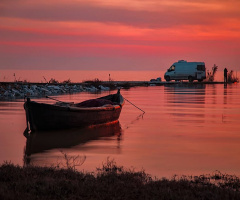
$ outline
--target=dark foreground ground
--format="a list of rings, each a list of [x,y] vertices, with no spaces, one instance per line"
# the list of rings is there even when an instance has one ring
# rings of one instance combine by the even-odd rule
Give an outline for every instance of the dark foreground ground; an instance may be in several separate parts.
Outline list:
[[[74,168],[60,169],[56,167],[48,168],[28,166],[29,167],[22,167],[7,163],[0,165],[0,199],[74,199],[152,199],[170,199],[174,200],[177,199],[186,200],[190,199],[213,200],[217,200],[240,199],[240,182],[238,177],[215,172],[209,175],[189,177],[183,176],[182,177],[174,176],[171,180],[165,179],[153,179],[143,171],[137,172],[130,170],[126,170],[122,167],[118,167],[113,161],[103,164],[102,169],[97,169],[96,173],[84,173],[75,171]]]

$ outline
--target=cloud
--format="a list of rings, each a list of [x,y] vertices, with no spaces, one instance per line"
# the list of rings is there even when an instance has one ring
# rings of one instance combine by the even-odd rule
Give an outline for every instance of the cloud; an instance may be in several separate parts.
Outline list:
[[[100,5],[91,1],[88,4],[84,1],[69,1],[69,3],[64,2],[62,3],[58,1],[54,4],[51,0],[51,4],[43,1],[32,3],[26,1],[26,3],[22,0],[20,3],[10,4],[5,3],[2,7],[1,17],[7,17],[39,20],[46,21],[84,21],[108,23],[115,23],[124,24],[130,26],[157,28],[177,26],[184,24],[184,25],[195,24],[193,25],[202,24],[210,24],[219,23],[223,18],[230,17],[240,17],[240,13],[236,9],[227,10],[221,7],[226,4],[217,3],[214,1],[207,4],[200,1],[193,2],[185,1],[183,3],[175,2],[170,4],[165,1],[165,4],[158,4],[157,1],[151,1],[151,4],[154,10],[147,6],[146,9],[136,9],[132,6],[128,7],[127,4],[120,6]],[[142,1],[148,5],[146,1]]]
[[[119,0],[114,1],[106,0],[54,0],[50,1],[46,0],[39,1],[25,0],[0,0],[0,68],[8,67],[17,68],[51,68],[92,69],[96,66],[107,69],[120,67],[141,69],[145,67],[157,70],[158,62],[169,62],[170,58],[174,60],[190,58],[198,60],[198,58],[209,60],[220,60],[223,56],[228,57],[231,62],[239,63],[240,43],[240,29],[239,25],[240,15],[240,1],[198,0],[194,1],[188,0],[179,1],[175,0]]]

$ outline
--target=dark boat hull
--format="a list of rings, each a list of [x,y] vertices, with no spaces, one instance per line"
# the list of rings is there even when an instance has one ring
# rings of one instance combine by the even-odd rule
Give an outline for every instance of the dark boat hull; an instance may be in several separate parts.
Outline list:
[[[24,105],[26,113],[27,120],[29,124],[31,131],[38,130],[60,129],[67,128],[80,127],[84,127],[92,125],[102,124],[118,120],[121,112],[122,106],[124,101],[121,95],[119,105],[115,105],[103,107],[99,107],[83,108],[68,106],[62,106],[39,103],[33,101],[27,100]],[[109,98],[110,95],[105,98]]]

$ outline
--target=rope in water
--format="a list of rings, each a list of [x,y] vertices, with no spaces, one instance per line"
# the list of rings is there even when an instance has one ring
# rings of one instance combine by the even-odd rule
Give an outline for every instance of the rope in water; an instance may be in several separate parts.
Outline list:
[[[140,110],[144,113],[146,112],[144,111],[131,102],[124,97],[123,96],[124,99],[135,107]]]

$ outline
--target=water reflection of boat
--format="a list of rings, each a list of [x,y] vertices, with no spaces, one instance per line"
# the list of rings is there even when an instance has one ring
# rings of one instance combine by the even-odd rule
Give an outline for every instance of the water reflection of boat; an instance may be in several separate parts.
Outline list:
[[[83,127],[111,122],[118,120],[121,112],[122,107],[124,104],[124,99],[120,93],[120,89],[116,94],[109,95],[95,99],[91,99],[77,104],[61,102],[62,103],[51,104],[39,103],[31,100],[28,97],[27,100],[24,104],[24,108],[26,112],[27,126],[30,125],[31,131],[39,130],[60,129],[64,128]]]
[[[93,140],[97,140],[106,137],[111,137],[116,136],[118,140],[120,140],[122,131],[119,121],[116,122],[100,125],[89,127],[78,129],[80,128],[70,129],[61,130],[41,131],[37,131],[27,135],[25,130],[24,134],[27,138],[25,150],[25,159],[28,159],[31,154],[39,153],[48,150],[58,148],[70,148],[77,145],[84,144],[88,142]]]

